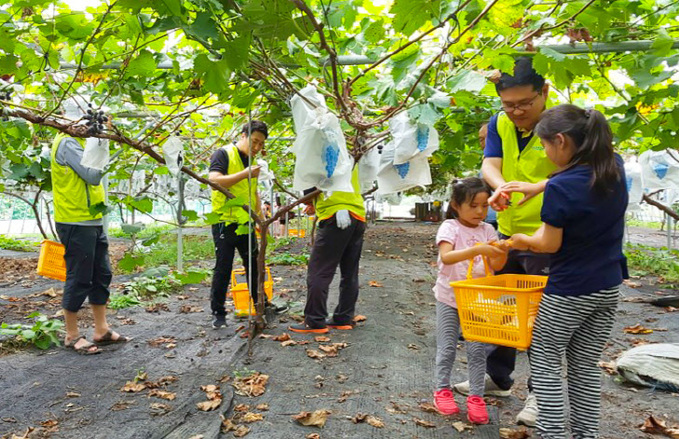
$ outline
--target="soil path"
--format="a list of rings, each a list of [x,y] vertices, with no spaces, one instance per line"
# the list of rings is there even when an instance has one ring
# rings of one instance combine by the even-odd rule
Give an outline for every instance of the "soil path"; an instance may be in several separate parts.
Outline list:
[[[151,313],[139,307],[119,311],[110,317],[118,330],[136,338],[133,342],[97,356],[83,357],[55,347],[45,352],[25,351],[0,356],[0,435],[23,434],[29,426],[37,428],[29,437],[78,438],[192,438],[232,438],[232,433],[219,435],[220,415],[232,418],[239,403],[253,406],[266,403],[270,410],[262,412],[264,420],[252,423],[247,438],[275,439],[304,438],[315,432],[322,438],[499,438],[499,428],[511,428],[526,395],[527,357],[521,353],[515,375],[517,382],[511,398],[489,399],[492,424],[458,432],[453,425],[467,426],[465,415],[445,417],[421,410],[420,403],[431,403],[435,347],[434,300],[431,290],[435,275],[433,239],[437,225],[405,224],[379,224],[368,229],[361,266],[361,293],[357,311],[368,318],[353,331],[331,331],[328,342],[317,342],[314,337],[289,333],[297,344],[286,346],[269,338],[256,338],[251,356],[237,330],[247,322],[230,320],[228,328],[217,331],[210,329],[208,312],[181,312],[183,306],[207,309],[208,285],[193,286],[168,300],[167,309]],[[622,385],[616,376],[604,375],[602,439],[624,439],[651,438],[637,429],[648,415],[667,416],[670,424],[679,422],[679,397],[670,393]],[[646,304],[622,301],[612,338],[602,360],[609,361],[635,344],[650,342],[677,341],[679,314]],[[270,375],[265,394],[255,399],[233,394],[230,384],[222,382],[223,403],[217,410],[205,413],[196,410],[196,403],[206,399],[199,386],[218,383],[222,376],[247,373],[246,369]],[[281,317],[267,335],[281,335],[299,313],[305,295],[304,267],[273,267],[277,291],[285,293],[294,303],[290,314]],[[168,401],[149,396],[149,390],[126,394],[119,390],[142,369],[154,383],[166,375],[179,378],[162,389],[176,394],[176,400]],[[304,427],[292,421],[291,415],[325,408],[331,412],[324,428]],[[657,296],[656,291],[671,294],[643,278],[635,288],[623,287],[623,296]],[[334,343],[347,343],[336,355],[312,360],[306,352]],[[383,429],[351,421],[358,413],[375,416],[385,423]],[[466,379],[465,351],[461,346],[453,377],[454,381]],[[638,324],[657,330],[647,335],[626,334],[622,328]],[[336,302],[338,278],[331,288],[330,310]],[[16,302],[1,300],[0,309]],[[162,337],[169,340],[150,345]],[[13,290],[12,296],[27,297]],[[56,428],[50,426],[49,420],[57,421]],[[25,285],[27,292],[39,289]],[[297,245],[295,251],[309,251]],[[0,288],[0,295],[9,295]]]

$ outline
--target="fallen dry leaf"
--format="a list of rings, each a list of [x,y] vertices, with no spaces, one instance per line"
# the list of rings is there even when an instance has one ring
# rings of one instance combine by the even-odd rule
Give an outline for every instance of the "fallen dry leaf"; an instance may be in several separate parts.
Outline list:
[[[419,350],[419,347],[415,344],[411,344],[413,343],[407,345],[408,349],[417,350]]]
[[[260,404],[255,407],[257,410],[264,411],[268,411],[269,409],[269,404],[265,403],[261,403],[263,404]]]
[[[395,402],[391,401],[391,406],[386,408],[387,412],[391,413],[392,414],[403,414],[407,413],[407,410],[403,408]]]
[[[439,413],[435,406],[433,404],[424,402],[419,404],[419,408],[423,411],[425,412],[438,414]]]
[[[325,409],[321,409],[313,412],[301,412],[297,415],[292,416],[292,419],[302,425],[307,426],[315,426],[321,428],[323,428],[331,411]]]
[[[233,410],[237,412],[246,412],[250,410],[250,405],[244,404],[241,403],[241,404],[236,405]]]
[[[244,425],[239,425],[235,430],[233,433],[233,436],[238,438],[243,437],[249,433],[250,432],[250,428]]]
[[[643,425],[640,428],[641,431],[652,434],[661,434],[674,439],[679,439],[679,428],[675,426],[676,427],[667,427],[666,423],[662,420],[657,419],[651,414],[645,421]]]
[[[201,386],[200,389],[207,393],[214,392],[218,390],[218,386],[214,385],[204,385],[206,386]]]
[[[156,416],[161,416],[171,411],[172,409],[173,408],[169,405],[164,403],[152,403],[150,406],[151,415]]]
[[[306,436],[306,439],[321,439],[320,435],[316,433],[311,433]]]
[[[621,302],[638,303],[644,303],[648,301],[648,299],[644,297],[640,296],[632,296],[628,297],[623,297]]]
[[[149,392],[149,396],[152,397],[156,397],[167,400],[171,401],[175,399],[176,397],[176,393],[169,392],[156,389],[154,389]]]
[[[670,306],[669,306],[664,309],[668,312],[676,312],[679,308],[674,307]]]
[[[366,316],[362,315],[356,315],[353,319],[354,322],[356,323],[363,322],[367,320]]]
[[[317,350],[311,349],[307,349],[306,352],[307,356],[313,359],[320,359],[325,358],[326,355],[321,353]]]
[[[251,423],[265,420],[262,414],[249,412],[247,413],[246,413],[240,418],[243,422],[247,423]]]
[[[376,281],[372,280],[370,281],[369,282],[369,286],[374,287],[383,287],[383,285]]]
[[[148,344],[153,347],[157,347],[161,345],[172,343],[176,343],[176,339],[173,337],[158,337],[160,338],[153,339],[148,341]]]
[[[331,340],[330,337],[324,336],[318,336],[314,337],[314,339],[315,341],[320,343],[321,342],[328,342]]]
[[[274,337],[273,335],[269,334],[261,334],[258,336],[262,339],[269,339]]]
[[[289,346],[293,346],[297,344],[297,342],[293,340],[287,340],[282,342],[281,341],[281,346],[285,347]]]
[[[180,308],[179,312],[182,313],[194,313],[203,312],[203,310],[201,307],[189,305],[182,305]]]
[[[45,429],[50,432],[54,432],[58,431],[58,424],[59,424],[58,420],[54,419],[50,419],[40,423],[41,426]]]
[[[231,419],[227,419],[222,415],[220,415],[221,419],[222,419],[221,430],[222,433],[226,433],[230,431],[236,430],[237,426],[235,425]]]
[[[73,398],[82,396],[80,395],[82,394],[75,392],[67,392],[66,395],[66,397]]]
[[[523,427],[517,430],[508,428],[500,428],[499,431],[501,439],[529,439],[532,435]]]
[[[214,399],[202,402],[196,404],[198,409],[202,411],[211,411],[215,409],[220,406],[222,402],[222,398],[216,398]]]
[[[146,384],[132,381],[128,381],[120,390],[120,391],[134,393],[139,392],[145,389],[146,388]]]
[[[458,432],[462,433],[466,430],[473,430],[473,426],[460,421],[457,421],[452,423],[453,428],[455,428]]]
[[[120,411],[124,410],[128,408],[136,402],[134,401],[127,400],[129,401],[120,401],[116,402],[113,406],[111,406],[110,410],[115,411]]]
[[[188,439],[204,439],[204,435],[198,434],[196,435],[192,436]]]
[[[598,366],[604,370],[607,374],[611,375],[615,375],[617,374],[617,370],[615,362],[609,362],[599,361]]]
[[[435,428],[435,424],[428,422],[419,418],[413,418],[414,423],[419,426],[427,428]]]
[[[646,334],[653,333],[653,330],[644,327],[640,324],[636,324],[636,325],[623,328],[625,333],[636,334]]]
[[[27,429],[25,433],[24,433],[20,436],[13,434],[12,433],[11,439],[29,439],[29,434],[35,430],[33,427],[27,427]]]
[[[334,346],[324,345],[320,345],[319,348],[321,350],[329,357],[336,357],[338,353],[338,348]]]
[[[637,282],[627,279],[626,279],[622,281],[625,285],[631,288],[638,288],[642,286],[643,285],[639,282]]]
[[[243,396],[256,397],[260,396],[265,393],[266,389],[265,387],[270,376],[256,372],[246,377],[236,378],[232,384],[232,386],[236,389],[236,393]]]
[[[283,333],[283,334],[276,336],[273,337],[273,340],[276,341],[282,342],[287,341],[291,339],[290,335],[287,333]]]
[[[348,379],[348,377],[342,374],[338,374],[336,377],[336,378],[339,383],[343,383],[347,381]]]

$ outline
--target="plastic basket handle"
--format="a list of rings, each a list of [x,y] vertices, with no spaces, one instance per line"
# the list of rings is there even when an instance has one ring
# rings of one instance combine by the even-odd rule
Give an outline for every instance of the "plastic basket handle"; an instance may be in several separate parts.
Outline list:
[[[482,255],[482,259],[487,277],[492,275],[492,273],[490,269],[489,263],[486,257]],[[467,280],[472,279],[472,276],[474,261],[475,258],[470,258],[467,273]],[[474,246],[482,245],[482,243],[478,243]]]

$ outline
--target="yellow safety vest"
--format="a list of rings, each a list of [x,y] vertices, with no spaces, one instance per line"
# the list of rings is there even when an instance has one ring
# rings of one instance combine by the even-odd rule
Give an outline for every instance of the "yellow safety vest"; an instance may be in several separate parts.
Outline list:
[[[91,214],[89,208],[103,202],[105,198],[104,189],[101,185],[88,185],[70,166],[63,166],[57,163],[56,157],[61,141],[70,136],[60,133],[54,139],[51,150],[51,171],[55,217],[55,222],[82,222],[102,218],[101,212],[95,215]],[[82,140],[76,139],[82,146]]]
[[[226,196],[219,191],[213,190],[211,194],[212,211],[221,213],[221,221],[227,224],[236,223],[243,224],[248,222],[250,217],[247,211],[240,206],[228,207],[224,207],[227,201]],[[228,188],[229,192],[242,200],[244,205],[249,205],[251,198],[254,204],[257,198],[257,189],[258,179],[252,176],[249,186],[247,178],[242,180]],[[223,146],[227,154],[229,162],[227,172],[231,175],[244,170],[245,166],[240,156],[236,145]],[[255,165],[256,161],[251,158],[251,165]]]
[[[327,219],[333,216],[338,210],[347,210],[356,218],[365,222],[365,209],[363,197],[361,196],[358,169],[357,165],[353,167],[352,176],[352,186],[355,192],[342,192],[338,191],[334,192],[327,198],[323,192],[317,197],[315,209],[319,221]]]
[[[497,129],[502,142],[502,174],[506,182],[517,181],[536,183],[547,179],[549,175],[557,169],[556,165],[547,157],[538,137],[534,134],[530,141],[520,153],[519,151],[516,127],[505,113],[500,113],[497,119]],[[513,193],[511,198],[512,206],[505,210],[497,213],[498,226],[500,233],[510,236],[516,233],[522,233],[531,235],[539,228],[542,223],[540,215],[543,198],[543,194],[537,195],[519,207],[518,202],[525,196],[520,193]]]

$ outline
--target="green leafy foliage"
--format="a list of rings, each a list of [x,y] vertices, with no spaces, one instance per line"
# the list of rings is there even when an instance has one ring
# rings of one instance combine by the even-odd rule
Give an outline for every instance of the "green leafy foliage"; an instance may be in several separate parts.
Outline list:
[[[665,248],[660,249],[652,247],[640,245],[626,245],[625,252],[631,274],[642,276],[658,276],[662,282],[675,284],[679,282],[679,250],[669,250]]]
[[[0,235],[0,249],[10,250],[15,251],[32,251],[36,249],[35,244],[21,240],[16,239],[9,237],[5,235]]]
[[[285,252],[272,255],[267,259],[267,263],[273,265],[304,265],[308,264],[309,258],[310,255],[308,253],[296,254]]]
[[[53,345],[60,346],[59,338],[63,331],[64,324],[61,320],[50,319],[46,316],[37,312],[34,312],[26,317],[36,320],[33,325],[0,323],[0,336],[8,336],[13,337],[18,342],[22,344],[31,344],[44,351]]]

